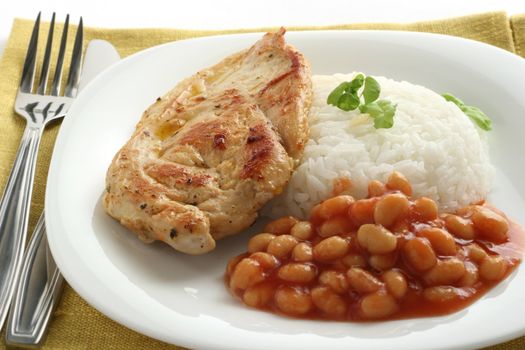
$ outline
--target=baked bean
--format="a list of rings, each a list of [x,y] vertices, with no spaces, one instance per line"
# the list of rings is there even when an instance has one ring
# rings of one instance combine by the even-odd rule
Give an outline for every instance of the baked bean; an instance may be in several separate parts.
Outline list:
[[[439,228],[431,227],[433,228],[426,228],[418,232],[417,235],[428,239],[430,242],[435,252],[440,255],[444,255],[451,256],[456,254],[456,244],[454,239],[451,234],[444,230]]]
[[[493,207],[485,207],[488,209],[492,211],[498,215],[502,217],[507,221],[508,221],[508,220],[504,212],[501,210],[497,208]]]
[[[302,315],[307,313],[311,310],[313,305],[310,294],[308,290],[303,288],[287,286],[283,285],[278,288],[275,293],[274,296],[275,305],[282,311],[287,314],[297,316]]]
[[[338,235],[343,235],[350,232],[352,228],[352,224],[348,218],[341,216],[337,216],[339,217],[334,217],[323,222],[319,228],[318,227],[318,232],[319,236],[324,237],[328,237]]]
[[[248,288],[243,295],[243,301],[249,306],[260,308],[266,306],[273,297],[275,291],[272,285],[268,283],[263,282]]]
[[[341,195],[326,200],[321,203],[318,213],[319,218],[325,220],[335,216],[342,215],[346,215],[348,211],[351,204],[355,201],[353,197],[348,195]]]
[[[508,223],[505,218],[491,210],[487,208],[481,206],[477,206],[472,216],[472,220],[474,227],[479,234],[483,237],[495,242],[502,242],[506,241],[508,237],[507,233],[509,228]]]
[[[414,209],[419,215],[422,220],[427,221],[431,221],[437,219],[438,215],[438,208],[436,202],[429,198],[425,197],[421,197],[414,201]]]
[[[405,277],[400,271],[392,269],[382,274],[382,278],[389,293],[393,296],[398,299],[402,298],[406,293],[408,289],[408,285]]]
[[[339,177],[333,180],[333,182],[332,195],[335,196],[343,194],[348,194],[350,191],[352,187],[352,180],[347,177]]]
[[[248,252],[252,253],[262,251],[266,251],[268,245],[276,236],[272,234],[268,233],[261,233],[252,237],[248,242]]]
[[[331,270],[326,270],[320,274],[318,279],[320,284],[328,286],[335,292],[339,294],[345,293],[349,287],[348,282],[344,274],[340,272]]]
[[[459,296],[458,290],[456,288],[449,286],[436,286],[432,287],[424,288],[423,294],[424,298],[431,302],[444,302],[452,300]]]
[[[301,263],[289,263],[279,268],[278,274],[279,278],[288,282],[299,283],[306,283],[311,281],[315,278],[317,273],[316,269],[313,265]]]
[[[287,217],[283,217],[273,221],[267,224],[264,229],[265,232],[270,233],[277,235],[289,234],[292,228],[299,220],[293,217],[289,216]]]
[[[347,255],[341,259],[342,263],[347,267],[365,267],[367,264],[365,259],[362,255],[358,254],[349,254]]]
[[[346,313],[348,307],[346,301],[339,295],[335,293],[329,288],[325,286],[319,286],[312,289],[311,294],[312,300],[315,306],[326,314],[333,317],[339,318],[343,317]]]
[[[369,263],[371,267],[375,269],[380,271],[384,271],[389,269],[391,268],[396,264],[398,255],[397,256],[397,252],[392,252],[392,253],[377,255],[371,255],[369,258]]]
[[[352,204],[349,210],[349,215],[351,219],[356,225],[360,225],[370,223],[374,223],[374,212],[376,204],[379,200],[378,196],[370,199],[363,199],[359,200]]]
[[[341,259],[339,259],[332,261],[328,262],[331,268],[342,271],[346,270],[347,267],[342,263]]]
[[[345,239],[338,236],[332,236],[324,239],[314,246],[313,251],[313,255],[316,260],[323,262],[329,261],[337,259],[344,257],[347,253],[349,249],[349,242]]]
[[[471,221],[462,217],[455,215],[447,215],[445,219],[445,225],[447,230],[454,235],[462,239],[470,240],[475,238],[475,234],[474,227]]]
[[[403,220],[399,220],[401,221],[398,221],[388,229],[393,233],[397,235],[398,234],[403,235],[409,232],[411,229],[410,225],[405,221]]]
[[[376,224],[380,224],[386,227],[392,226],[398,219],[402,217],[408,212],[410,204],[406,196],[397,192],[392,194],[388,194],[380,199],[375,207],[374,212],[374,220]]]
[[[428,240],[421,238],[414,238],[405,243],[403,250],[403,255],[410,265],[415,269],[419,271],[423,271],[428,270],[436,265],[437,259],[435,254]]]
[[[265,280],[265,276],[263,270],[258,261],[248,258],[244,258],[238,263],[233,272],[230,281],[230,288],[234,290],[237,289],[246,289],[252,286]]]
[[[473,263],[469,262],[465,262],[466,271],[462,278],[459,280],[458,285],[461,287],[470,287],[477,283],[479,279],[478,269],[477,268]]]
[[[306,240],[310,238],[314,232],[314,230],[311,223],[307,221],[303,221],[296,223],[292,228],[290,234],[300,240]]]
[[[412,188],[409,182],[405,176],[399,172],[395,171],[389,176],[389,177],[386,183],[386,187],[393,190],[398,190],[404,193],[405,195],[410,196],[412,195]]]
[[[310,211],[309,221],[317,221],[321,220],[319,213],[320,213],[321,205],[322,204],[316,204]]]
[[[357,234],[357,238],[360,245],[362,247],[372,254],[385,254],[391,252],[395,250],[397,245],[397,240],[396,236],[386,229],[380,225],[366,224],[361,226],[358,230]]]
[[[474,243],[473,243],[471,244],[470,244],[465,247],[467,254],[468,257],[474,262],[480,264],[488,255],[485,250],[478,245]]]
[[[240,254],[230,259],[228,262],[226,270],[227,276],[231,276],[235,268],[240,261],[246,257],[246,254]]]
[[[312,248],[309,244],[305,242],[301,242],[294,247],[292,251],[292,258],[294,261],[301,262],[307,262],[312,261],[313,257],[313,253]]]
[[[379,291],[368,295],[363,298],[360,305],[360,309],[363,316],[368,319],[374,319],[383,318],[391,315],[398,311],[399,308],[397,304],[395,299],[390,295],[383,291]]]
[[[433,286],[438,285],[450,285],[460,280],[464,275],[466,271],[465,266],[462,261],[456,258],[452,258],[445,260],[439,260],[435,266],[424,274],[423,278],[427,285]]]
[[[358,293],[365,294],[377,291],[383,286],[382,282],[368,272],[360,268],[354,267],[347,270],[346,275],[348,282],[349,286]]]
[[[476,206],[477,205],[468,205],[466,206],[461,208],[456,211],[456,214],[463,217],[471,217],[475,210]]]
[[[257,261],[264,270],[268,270],[276,268],[279,264],[279,262],[276,257],[268,253],[264,252],[258,252],[251,254],[249,258]]]
[[[298,243],[297,239],[290,235],[282,235],[276,237],[269,243],[267,248],[267,252],[279,258],[284,258],[288,256],[288,255]]]
[[[383,195],[386,191],[386,186],[381,182],[377,180],[373,180],[369,182],[368,187],[368,193],[369,197],[378,197]]]
[[[481,263],[479,266],[479,273],[482,279],[490,281],[500,280],[504,277],[507,270],[508,266],[507,262],[500,256],[487,256]]]

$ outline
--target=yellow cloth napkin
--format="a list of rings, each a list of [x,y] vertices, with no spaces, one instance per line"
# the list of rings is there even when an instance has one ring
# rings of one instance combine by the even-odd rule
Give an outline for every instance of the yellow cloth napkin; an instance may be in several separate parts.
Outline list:
[[[43,349],[166,349],[172,350],[181,348],[158,341],[137,333],[112,321],[91,307],[66,284],[61,302],[53,316],[53,321]],[[442,20],[407,24],[359,24],[316,27],[287,28],[291,30],[322,29],[384,29],[427,32],[447,34],[482,41],[516,53],[525,57],[525,15],[514,16],[509,19],[505,12],[493,12]],[[13,106],[22,70],[22,66],[33,24],[32,20],[15,19],[10,36],[0,63],[0,143],[0,191],[4,188],[25,123],[22,119],[14,114]],[[108,29],[87,27],[84,33],[85,43],[92,39],[105,39],[112,43],[123,57],[152,46],[171,41],[202,36],[237,32],[264,31],[268,28],[258,30],[200,31],[169,29]],[[38,160],[30,221],[31,231],[43,207],[47,171],[59,123],[55,123],[45,131]],[[525,337],[489,348],[494,350],[525,349]],[[5,348],[5,329],[0,335],[0,348]],[[47,33],[47,24],[43,23],[40,33]],[[41,36],[41,48],[47,34]],[[60,34],[61,30],[60,24],[55,32]]]

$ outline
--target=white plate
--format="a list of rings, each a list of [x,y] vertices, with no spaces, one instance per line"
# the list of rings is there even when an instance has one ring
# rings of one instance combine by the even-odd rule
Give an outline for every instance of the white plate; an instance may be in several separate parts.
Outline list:
[[[217,250],[207,255],[195,257],[180,254],[161,244],[145,245],[104,213],[100,204],[106,170],[113,156],[129,137],[143,110],[182,79],[232,53],[249,46],[260,38],[259,34],[211,37],[171,43],[144,51],[123,60],[106,71],[88,85],[72,107],[61,128],[50,169],[46,200],[46,216],[49,242],[58,266],[71,286],[92,305],[113,319],[139,332],[171,343],[194,348],[247,349],[291,348],[314,349],[324,348],[345,349],[462,349],[493,344],[525,334],[525,272],[523,266],[508,279],[469,308],[449,316],[362,324],[294,320],[247,308],[229,295],[223,283],[223,273],[228,258],[246,249],[247,235],[242,235],[219,242]],[[370,31],[288,32],[287,37],[310,61],[314,73],[349,72],[355,70],[424,85],[439,92],[451,92],[483,110],[493,118],[494,129],[490,134],[491,156],[498,170],[491,201],[523,224],[525,216],[524,150],[525,112],[525,61],[510,53],[481,43],[450,37],[417,33]]]

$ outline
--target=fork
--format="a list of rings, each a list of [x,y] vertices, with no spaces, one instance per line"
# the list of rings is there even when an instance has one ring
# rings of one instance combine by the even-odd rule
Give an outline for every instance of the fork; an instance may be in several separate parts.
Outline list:
[[[22,264],[22,269],[15,294],[13,298],[6,328],[6,345],[25,347],[40,346],[44,340],[53,312],[59,301],[64,280],[58,269],[47,244],[44,211],[41,216],[36,226],[28,246],[26,254]]]
[[[53,13],[48,34],[39,82],[37,86],[33,87],[35,80],[38,39],[41,13],[39,13],[35,22],[29,44],[23,68],[22,76],[15,102],[15,112],[26,119],[26,125],[7,184],[0,202],[0,330],[4,323],[20,272],[21,265],[27,233],[30,204],[38,149],[42,133],[46,125],[51,121],[64,116],[77,93],[80,76],[80,72],[82,57],[83,23],[81,17],[76,34],[67,81],[63,94],[61,94],[61,84],[63,67],[69,23],[69,15],[67,15],[62,33],[57,61],[52,83],[48,89],[48,81],[55,20],[55,13]]]

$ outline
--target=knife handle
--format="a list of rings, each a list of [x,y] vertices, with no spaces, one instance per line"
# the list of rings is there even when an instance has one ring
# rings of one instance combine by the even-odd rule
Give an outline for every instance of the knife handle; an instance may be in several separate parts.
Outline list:
[[[58,303],[62,289],[63,279],[48,249],[47,244],[44,213],[42,213],[32,237],[27,251],[23,261],[22,269],[15,296],[11,307],[6,332],[6,344],[17,346],[31,346],[40,345],[47,331],[53,311]]]

